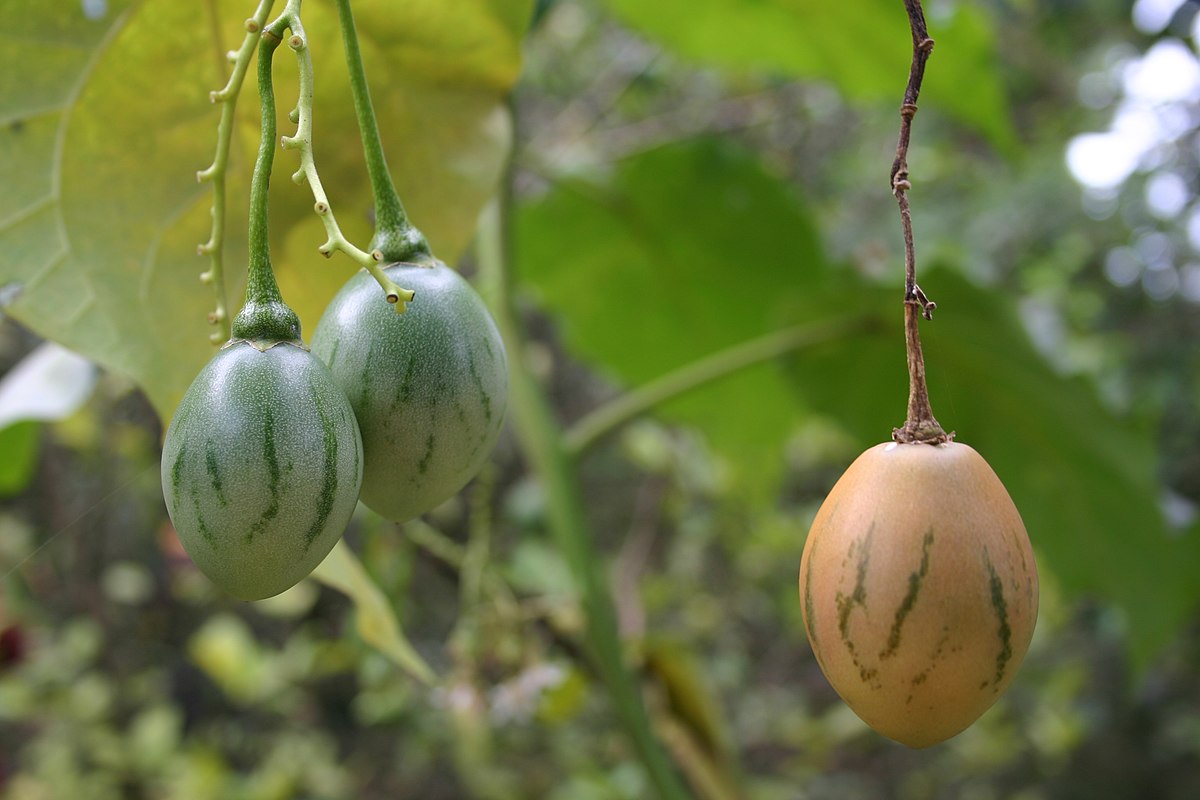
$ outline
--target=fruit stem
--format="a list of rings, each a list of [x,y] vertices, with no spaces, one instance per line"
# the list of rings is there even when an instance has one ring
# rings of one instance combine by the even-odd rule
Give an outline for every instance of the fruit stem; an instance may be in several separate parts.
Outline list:
[[[273,53],[282,40],[269,29],[264,31],[259,49],[257,75],[261,109],[260,138],[258,154],[251,179],[248,231],[248,267],[245,304],[233,322],[231,339],[248,341],[257,345],[288,341],[300,341],[300,324],[297,315],[284,302],[273,272],[269,243],[269,189],[276,142],[276,110],[272,74]]]
[[[928,58],[935,43],[929,36],[920,0],[904,0],[909,19],[913,43],[913,55],[903,101],[900,109],[901,125],[897,148],[890,175],[891,188],[899,206],[904,242],[905,272],[905,325],[907,361],[910,383],[907,419],[902,427],[893,430],[893,438],[896,442],[938,444],[951,440],[954,433],[947,434],[934,417],[929,399],[919,332],[919,315],[930,321],[936,304],[930,300],[915,282],[915,249],[908,192],[911,188],[907,159],[912,122],[917,110],[917,102]]]
[[[342,34],[352,95],[368,173],[374,197],[376,233],[371,243],[372,249],[381,253],[385,263],[399,262],[432,264],[434,260],[430,247],[425,237],[409,220],[388,169],[367,81],[350,0],[335,0]]]
[[[587,653],[610,696],[616,713],[660,799],[680,800],[689,797],[660,740],[655,736],[637,681],[628,669],[603,561],[593,541],[575,460],[545,393],[529,366],[525,335],[515,307],[512,289],[511,223],[509,217],[512,187],[511,152],[508,170],[498,197],[481,219],[477,248],[481,288],[504,339],[510,362],[510,412],[518,440],[532,468],[545,488],[549,526],[558,548],[567,561],[585,609]]]

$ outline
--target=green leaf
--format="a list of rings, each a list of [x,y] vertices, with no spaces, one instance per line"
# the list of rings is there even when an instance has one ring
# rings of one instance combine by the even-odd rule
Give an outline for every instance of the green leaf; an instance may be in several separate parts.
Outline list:
[[[751,155],[720,140],[701,140],[660,148],[624,162],[605,185],[571,180],[520,213],[518,226],[520,273],[559,322],[569,348],[623,386],[637,385],[718,350],[770,332],[793,319],[797,307],[811,308],[806,286],[826,269],[814,229],[786,186],[767,173]],[[795,420],[795,405],[784,376],[772,365],[764,365],[736,374],[701,392],[672,402],[664,411],[675,419],[700,424],[716,447],[757,475],[778,474],[779,461],[770,457]],[[753,413],[729,413],[745,407],[746,398],[753,398]]]
[[[890,439],[891,429],[903,423],[907,394],[899,266],[894,289],[874,286],[826,263],[804,209],[791,192],[746,154],[720,142],[702,141],[664,147],[623,162],[605,183],[565,182],[521,211],[517,241],[522,276],[553,316],[570,351],[626,387],[635,387],[698,358],[786,326],[829,318],[868,317],[886,321],[867,332],[835,338],[784,360],[739,372],[659,409],[662,415],[700,427],[717,450],[749,468],[760,485],[783,468],[783,447],[796,421],[813,412],[855,437],[861,448]],[[984,456],[1004,481],[1026,522],[1043,570],[1053,571],[1067,593],[1107,599],[1125,611],[1134,654],[1144,663],[1177,631],[1200,598],[1193,565],[1200,562],[1200,533],[1171,533],[1162,518],[1154,448],[1146,430],[1105,410],[1090,384],[1058,375],[1031,345],[1007,293],[977,288],[955,273],[922,271],[921,284],[939,304],[935,321],[922,324],[931,396],[939,420]]]
[[[205,4],[119,0],[98,4],[13,0],[0,7],[0,186],[0,295],[11,299],[5,311],[36,331],[138,381],[165,419],[211,352],[205,318],[213,303],[211,291],[196,279],[208,264],[194,253],[208,236],[211,193],[193,175],[212,161],[218,110],[208,103],[208,92],[223,85],[228,67],[223,54],[242,40],[242,21],[254,6],[232,0],[212,0],[219,24],[214,27]],[[520,69],[520,40],[531,12],[531,0],[359,0],[355,9],[386,148],[409,212],[444,259],[454,260],[468,243],[479,210],[496,186],[511,133],[503,102]],[[318,166],[343,231],[362,246],[369,240],[370,200],[346,78],[335,10],[322,4],[305,4],[304,17],[317,75],[313,139]],[[343,256],[328,264],[315,251],[325,239],[308,190],[286,179],[296,165],[294,153],[279,153],[271,203],[275,264],[286,296],[310,330],[330,296],[355,270]],[[248,167],[257,143],[257,104],[251,79],[243,89],[230,164],[227,261],[231,307],[238,308],[244,272]],[[295,60],[285,51],[275,61],[281,114],[295,101]],[[95,20],[84,12],[99,7]]]
[[[39,422],[25,421],[6,426],[0,430],[0,497],[8,497],[21,493],[29,484],[34,474],[39,450],[39,434],[42,426]]]
[[[436,683],[436,675],[415,650],[404,635],[399,622],[387,598],[373,581],[344,540],[339,540],[331,552],[312,574],[312,577],[347,595],[355,603],[358,630],[364,641],[374,647],[419,681],[428,685]]]
[[[731,69],[771,72],[789,76],[829,80],[849,98],[868,101],[889,100],[899,107],[913,50],[907,17],[899,0],[858,0],[839,4],[816,0],[606,0],[618,18],[687,58]],[[1001,150],[1010,152],[1015,143],[1003,81],[998,70],[995,39],[986,16],[974,3],[960,2],[933,13],[927,9],[930,34],[937,44],[926,74],[921,101],[982,132]]]

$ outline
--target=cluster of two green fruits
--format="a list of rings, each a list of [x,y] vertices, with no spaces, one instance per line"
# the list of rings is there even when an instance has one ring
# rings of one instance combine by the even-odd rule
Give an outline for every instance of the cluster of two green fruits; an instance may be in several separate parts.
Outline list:
[[[423,513],[458,492],[483,465],[500,432],[507,401],[507,361],[498,329],[478,295],[455,271],[438,262],[430,266],[399,264],[386,268],[391,280],[416,292],[404,313],[397,314],[368,274],[361,271],[333,298],[316,327],[310,352],[301,342],[298,321],[290,337],[234,327],[234,335],[196,377],[179,406],[163,441],[162,480],[168,513],[192,560],[219,586],[234,596],[248,601],[273,596],[299,582],[321,562],[344,532],[358,500],[390,520],[403,521]]]

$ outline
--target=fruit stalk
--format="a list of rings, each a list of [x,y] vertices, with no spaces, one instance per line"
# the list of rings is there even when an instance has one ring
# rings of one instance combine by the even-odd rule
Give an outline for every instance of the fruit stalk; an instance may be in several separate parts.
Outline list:
[[[232,328],[232,339],[249,341],[261,349],[278,342],[300,340],[299,319],[284,302],[273,272],[270,253],[268,225],[268,209],[270,178],[273,168],[276,134],[276,110],[272,74],[273,55],[281,40],[269,29],[264,31],[259,49],[257,74],[261,111],[260,143],[251,181],[248,228],[248,265],[245,304],[235,319]]]
[[[409,220],[399,195],[391,178],[381,141],[359,45],[355,23],[349,0],[337,0],[336,5],[342,34],[351,90],[367,168],[375,203],[376,234],[370,245],[382,254],[384,262],[432,263],[433,257],[429,244],[423,235]]]
[[[936,306],[917,285],[915,274],[915,249],[908,192],[911,188],[907,159],[913,119],[917,111],[917,103],[927,61],[935,42],[929,37],[920,0],[904,0],[909,19],[913,43],[913,55],[903,101],[900,109],[901,125],[897,148],[890,175],[891,188],[899,206],[904,242],[905,266],[905,325],[907,361],[910,383],[907,419],[903,426],[893,430],[893,439],[898,442],[938,444],[951,440],[954,434],[947,434],[934,417],[929,400],[919,333],[919,315],[929,320]]]
[[[507,176],[494,206],[481,222],[478,250],[481,281],[511,357],[511,411],[516,435],[532,467],[545,486],[550,528],[580,590],[587,620],[587,652],[611,698],[616,712],[658,796],[664,800],[682,800],[689,795],[654,733],[637,682],[627,667],[602,560],[591,538],[575,461],[545,394],[529,368],[525,352],[525,338],[515,310],[512,289],[510,224],[508,217],[512,174]]]

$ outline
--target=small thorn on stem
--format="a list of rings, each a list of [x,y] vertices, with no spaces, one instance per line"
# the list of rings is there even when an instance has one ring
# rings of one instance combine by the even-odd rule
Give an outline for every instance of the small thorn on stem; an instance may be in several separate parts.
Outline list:
[[[236,63],[239,57],[238,51],[232,50],[226,52],[226,59],[231,63]]]
[[[199,279],[202,284],[208,285],[212,283],[214,277],[211,270],[203,272],[199,275]]]
[[[289,120],[294,124],[298,124],[300,117],[300,112],[299,107],[295,107],[289,112],[288,116]]]
[[[291,175],[291,179],[294,183],[298,185],[302,184],[305,180],[306,174],[302,166]]]

